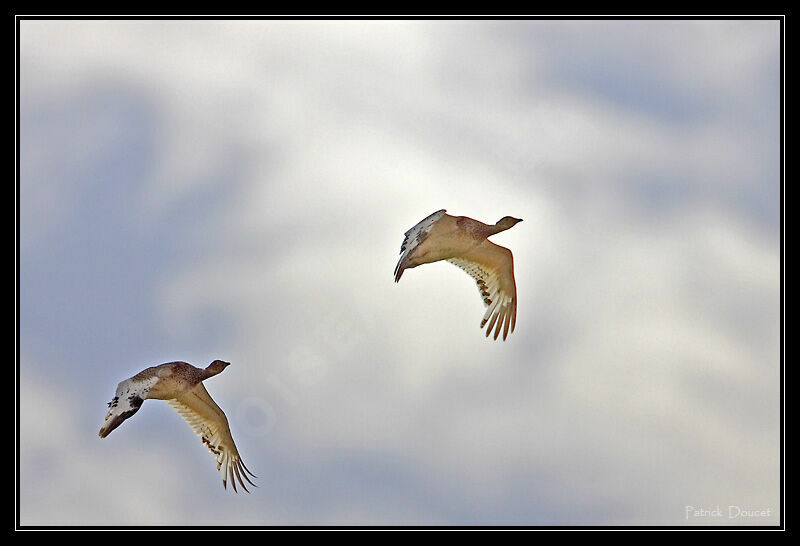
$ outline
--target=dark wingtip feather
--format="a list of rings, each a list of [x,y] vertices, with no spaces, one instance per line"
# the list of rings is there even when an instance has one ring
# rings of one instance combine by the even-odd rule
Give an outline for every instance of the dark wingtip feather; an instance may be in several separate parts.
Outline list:
[[[234,492],[238,493],[237,487],[236,484],[236,479],[233,473],[233,469],[229,465],[226,472],[230,477],[230,481],[231,481]]]
[[[238,477],[240,485],[244,490],[245,492],[249,493],[249,491],[246,487],[243,480],[242,480],[240,471],[237,464],[233,464],[232,466],[234,471],[235,471],[236,477]]]
[[[244,463],[243,460],[240,459],[239,461],[246,472],[250,474],[252,477],[257,478],[259,478],[249,470]]]

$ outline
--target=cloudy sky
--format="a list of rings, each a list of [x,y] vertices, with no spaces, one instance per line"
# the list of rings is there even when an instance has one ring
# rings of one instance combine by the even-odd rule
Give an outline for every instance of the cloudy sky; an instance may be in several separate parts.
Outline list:
[[[228,21],[22,21],[20,25],[19,251],[20,523],[24,525],[373,525],[778,524],[779,512],[780,198],[779,21]],[[396,285],[392,275],[404,231],[440,208],[491,223],[508,214],[526,221],[492,239],[514,252],[519,301],[517,328],[506,342],[487,340],[478,326],[484,309],[472,279],[446,262],[409,270]],[[248,495],[223,490],[213,459],[182,419],[162,402],[152,400],[104,441],[97,434],[117,383],[148,366],[181,359],[203,367],[218,357],[233,364],[206,387],[228,416],[239,450],[260,485]],[[692,512],[720,508],[722,516]]]

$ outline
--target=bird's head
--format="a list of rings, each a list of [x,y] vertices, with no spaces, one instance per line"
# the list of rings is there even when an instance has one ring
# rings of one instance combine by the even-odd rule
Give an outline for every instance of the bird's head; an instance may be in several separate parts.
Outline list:
[[[231,363],[220,360],[214,360],[206,369],[213,374],[217,374],[223,371]]]
[[[518,223],[522,221],[522,219],[515,218],[510,216],[505,216],[496,223],[497,226],[503,229],[508,229],[512,227]]]

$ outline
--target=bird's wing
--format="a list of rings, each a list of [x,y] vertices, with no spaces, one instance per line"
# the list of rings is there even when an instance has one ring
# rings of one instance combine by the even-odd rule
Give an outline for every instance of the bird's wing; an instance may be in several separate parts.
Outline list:
[[[509,331],[514,332],[516,317],[517,301],[513,265],[513,257],[510,250],[486,240],[464,257],[452,258],[447,260],[465,271],[476,280],[482,298],[487,309],[480,324],[481,329],[488,323],[486,334],[487,338],[494,327],[494,339],[497,339],[502,325],[504,341]]]
[[[138,375],[120,382],[117,387],[114,398],[108,404],[109,409],[105,418],[104,424],[98,433],[102,439],[107,436],[124,421],[134,415],[142,405],[150,390],[159,380],[158,376],[138,374]]]
[[[397,264],[395,270],[395,281],[398,282],[403,272],[405,263],[407,259],[418,245],[427,238],[434,224],[445,215],[446,210],[442,209],[430,215],[411,228],[405,233],[405,237],[401,245],[400,252],[402,255]]]
[[[238,492],[236,486],[236,477],[245,491],[249,492],[244,483],[243,479],[255,486],[248,476],[256,477],[246,467],[241,459],[231,434],[228,421],[224,413],[210,396],[201,381],[192,389],[173,399],[167,400],[168,404],[184,419],[216,458],[217,464],[217,469],[222,471],[223,485],[226,489],[228,477],[230,477],[234,490]]]

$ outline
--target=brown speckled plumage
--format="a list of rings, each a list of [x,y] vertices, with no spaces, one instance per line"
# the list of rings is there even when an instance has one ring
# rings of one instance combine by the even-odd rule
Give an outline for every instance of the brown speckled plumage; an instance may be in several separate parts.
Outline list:
[[[233,488],[237,492],[237,480],[244,490],[248,491],[244,481],[254,485],[247,475],[255,477],[246,467],[241,459],[231,434],[227,418],[205,389],[202,381],[223,371],[230,363],[215,359],[205,370],[184,362],[172,362],[148,368],[119,384],[115,396],[109,404],[109,410],[99,434],[101,438],[105,438],[124,421],[136,413],[146,399],[164,399],[190,426],[216,459],[218,470],[222,470],[224,488],[230,477]]]
[[[510,250],[492,243],[488,237],[512,227],[523,220],[507,216],[491,226],[465,216],[453,217],[443,209],[430,215],[406,232],[401,248],[401,257],[395,269],[395,282],[399,282],[404,270],[428,263],[445,260],[461,268],[475,279],[487,310],[481,322],[481,328],[488,324],[486,333],[487,338],[494,328],[494,339],[498,338],[501,328],[504,341],[509,331],[513,332],[516,320],[517,297],[512,254]]]

